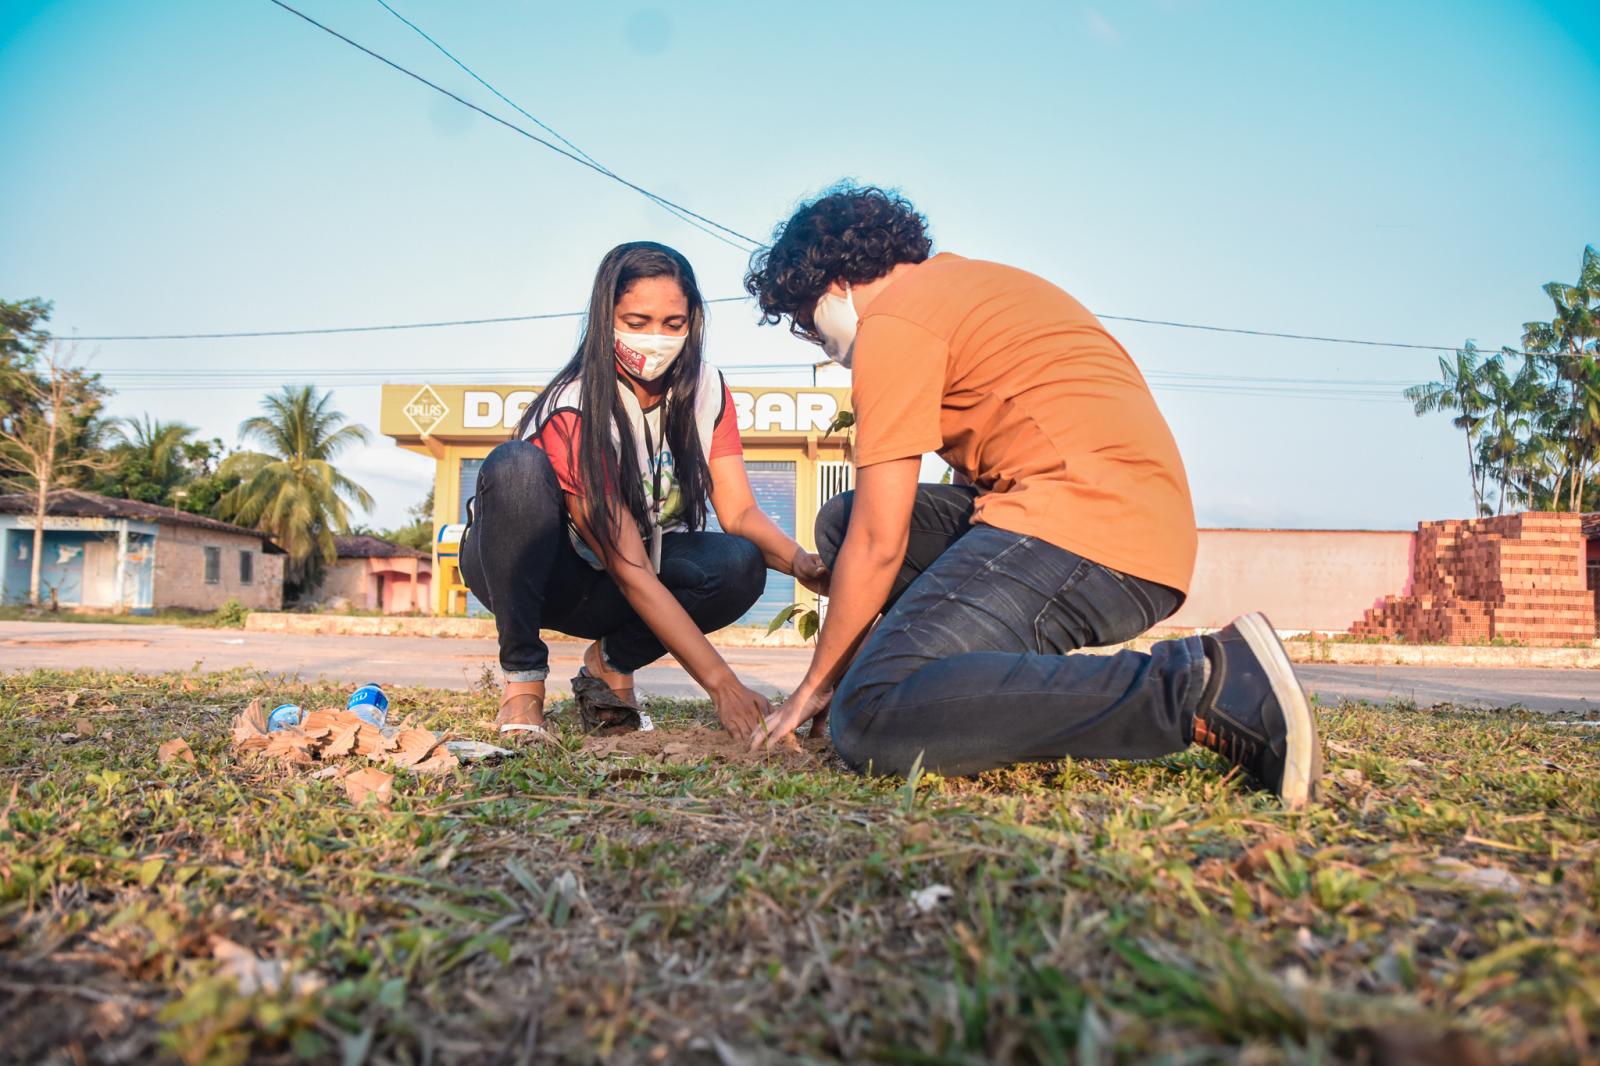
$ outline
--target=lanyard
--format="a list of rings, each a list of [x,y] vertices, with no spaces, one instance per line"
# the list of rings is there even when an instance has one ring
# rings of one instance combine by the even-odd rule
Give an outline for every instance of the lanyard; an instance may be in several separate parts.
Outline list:
[[[662,538],[661,519],[660,456],[652,435],[647,415],[640,420],[647,442],[647,460],[649,467],[652,514],[649,549],[652,566],[655,573],[659,574],[661,566]]]

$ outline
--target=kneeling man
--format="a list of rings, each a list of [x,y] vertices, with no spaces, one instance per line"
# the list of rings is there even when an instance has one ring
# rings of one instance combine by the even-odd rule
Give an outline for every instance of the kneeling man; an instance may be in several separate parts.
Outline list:
[[[907,774],[916,763],[941,774],[964,775],[1015,763],[1064,757],[1150,759],[1200,744],[1225,756],[1294,807],[1314,797],[1321,757],[1311,710],[1278,637],[1262,615],[1246,615],[1216,634],[1160,642],[1148,654],[1070,655],[1075,649],[1124,643],[1174,614],[1192,577],[1197,536],[1186,476],[1174,439],[1134,361],[1093,315],[1059,287],[1019,269],[932,251],[924,218],[898,194],[845,185],[800,208],[756,257],[745,284],[771,323],[783,322],[852,371],[858,488],[827,503],[817,518],[817,546],[833,574],[830,605],[808,673],[795,693],[767,721],[766,744],[812,720],[814,731],[828,719],[834,747],[850,766],[864,772]],[[921,455],[936,451],[959,476],[956,485],[918,484]]]

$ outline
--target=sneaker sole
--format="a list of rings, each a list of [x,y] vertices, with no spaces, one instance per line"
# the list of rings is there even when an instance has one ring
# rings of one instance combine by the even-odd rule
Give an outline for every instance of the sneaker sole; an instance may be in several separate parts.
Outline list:
[[[1287,734],[1284,776],[1279,791],[1284,804],[1291,809],[1302,807],[1316,798],[1321,775],[1321,756],[1314,715],[1304,691],[1297,678],[1285,649],[1265,616],[1259,613],[1252,613],[1235,620],[1235,626],[1263,668],[1283,715]]]

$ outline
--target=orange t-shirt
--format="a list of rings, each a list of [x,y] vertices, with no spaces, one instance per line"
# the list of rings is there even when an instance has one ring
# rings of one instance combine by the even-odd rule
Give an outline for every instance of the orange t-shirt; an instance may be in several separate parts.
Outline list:
[[[943,253],[909,270],[871,303],[859,323],[852,369],[857,464],[863,466],[935,452],[979,490],[974,521],[1046,541],[1118,571],[1188,592],[1198,540],[1185,471],[1173,436],[1132,359],[1089,311],[1057,286],[1019,269]]]

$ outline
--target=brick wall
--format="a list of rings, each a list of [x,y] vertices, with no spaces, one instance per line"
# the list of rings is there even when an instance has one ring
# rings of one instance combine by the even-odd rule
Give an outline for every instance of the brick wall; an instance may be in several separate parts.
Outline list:
[[[284,556],[263,554],[261,538],[174,524],[161,524],[155,545],[154,608],[215,609],[232,597],[248,609],[275,610],[282,608]],[[205,582],[205,547],[216,547],[222,551],[216,584]],[[240,551],[249,551],[253,557],[253,572],[251,584],[240,583]]]
[[[1411,587],[1403,595],[1387,597],[1350,630],[1359,637],[1405,638],[1412,642],[1472,643],[1499,639],[1530,645],[1561,645],[1595,640],[1596,607],[1593,593],[1586,587],[1585,560],[1587,546],[1579,514],[1528,513],[1477,520],[1422,523],[1415,538]]]

